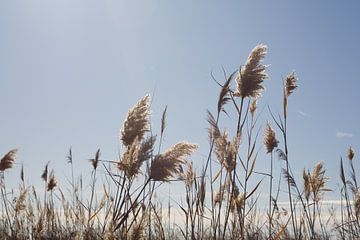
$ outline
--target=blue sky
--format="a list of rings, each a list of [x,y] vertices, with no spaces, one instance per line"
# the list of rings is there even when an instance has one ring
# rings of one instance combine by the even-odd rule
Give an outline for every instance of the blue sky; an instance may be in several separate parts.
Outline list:
[[[208,150],[206,109],[215,110],[219,88],[211,79],[211,73],[222,82],[222,66],[228,72],[236,70],[246,59],[252,48],[260,43],[267,44],[269,49],[265,59],[271,79],[265,82],[266,89],[260,102],[260,106],[270,105],[274,112],[281,110],[282,78],[295,69],[299,79],[299,88],[291,97],[289,105],[289,145],[293,168],[299,173],[304,167],[309,168],[322,159],[332,179],[331,184],[336,189],[340,154],[344,156],[349,145],[360,151],[358,121],[360,116],[358,91],[360,86],[358,77],[360,31],[358,27],[360,4],[356,1],[152,1],[75,1],[71,0],[41,1],[10,1],[0,0],[0,106],[1,112],[0,137],[0,154],[5,154],[10,148],[19,148],[16,169],[8,172],[6,178],[17,180],[21,164],[24,164],[27,181],[34,184],[39,183],[42,169],[48,160],[59,177],[68,176],[69,166],[65,164],[67,151],[72,145],[77,173],[90,174],[91,167],[86,159],[92,157],[97,149],[101,148],[103,158],[112,159],[117,158],[119,146],[119,132],[128,109],[145,94],[154,92],[152,114],[154,131],[159,130],[161,111],[168,105],[168,126],[165,137],[164,148],[183,139],[200,144],[194,166],[201,167]],[[259,161],[259,169],[267,169],[268,159],[264,156]],[[263,119],[270,119],[269,114],[264,110]],[[360,164],[354,163],[357,170]]]

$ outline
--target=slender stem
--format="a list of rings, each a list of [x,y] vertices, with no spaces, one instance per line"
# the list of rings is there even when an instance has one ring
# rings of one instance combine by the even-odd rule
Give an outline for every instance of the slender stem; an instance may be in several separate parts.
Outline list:
[[[271,239],[272,239],[272,194],[273,176],[273,151],[271,151],[271,158],[270,175],[270,184],[269,203],[269,234],[268,238]]]
[[[92,210],[92,206],[95,190],[96,173],[96,169],[95,168],[92,172],[92,179],[91,194],[89,206],[88,215],[88,220],[87,227],[89,228],[90,226],[91,216],[92,218],[91,214]]]
[[[228,206],[227,206],[224,224],[223,239],[225,238],[225,235],[228,221],[230,213],[231,203],[231,197],[233,197],[235,186],[236,165],[236,164],[236,160],[233,172],[233,177],[231,177],[231,173],[229,173],[229,175],[231,182],[231,186],[228,187],[231,187],[231,196],[228,202]],[[243,124],[242,126],[241,122],[242,112],[244,100],[244,97],[241,98],[240,108],[238,113],[237,132],[236,130],[237,136],[236,134],[237,138],[241,133]],[[234,101],[234,105],[236,106],[236,104]]]
[[[290,174],[289,169],[288,153],[287,138],[287,121],[286,106],[286,102],[287,100],[284,91],[284,112],[283,116],[284,118],[284,122],[283,135],[285,148],[286,162],[286,170],[288,174]],[[297,238],[297,233],[294,215],[294,211],[292,199],[291,190],[291,185],[287,178],[288,193],[290,209],[291,218],[292,222],[293,229],[295,237],[296,240]]]
[[[12,227],[11,220],[9,215],[7,203],[6,198],[5,184],[3,181],[1,188],[1,192],[4,204],[6,214],[9,224],[9,225],[11,232],[11,236],[13,236],[14,232]]]
[[[155,186],[155,182],[154,181],[151,187],[151,181],[150,183],[150,191],[149,206],[149,211],[148,222],[149,220],[148,227],[148,239],[151,240],[151,213],[152,197]]]

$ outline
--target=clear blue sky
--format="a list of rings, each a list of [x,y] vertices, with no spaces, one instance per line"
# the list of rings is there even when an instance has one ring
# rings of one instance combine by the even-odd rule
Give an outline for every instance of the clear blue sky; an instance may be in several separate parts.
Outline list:
[[[86,160],[94,155],[97,148],[101,148],[103,158],[112,159],[117,157],[119,142],[119,132],[128,109],[142,96],[155,91],[152,115],[154,130],[158,129],[162,109],[168,104],[168,126],[165,138],[165,148],[182,139],[197,143],[201,146],[195,158],[196,166],[200,167],[208,151],[206,109],[215,110],[219,90],[210,77],[211,71],[220,81],[222,65],[229,73],[243,64],[252,48],[259,43],[267,44],[269,48],[265,63],[272,65],[268,69],[271,79],[265,83],[267,90],[260,101],[260,106],[270,105],[276,113],[281,107],[281,78],[293,70],[297,71],[299,88],[291,97],[289,115],[290,149],[293,168],[299,171],[304,167],[311,168],[318,160],[324,160],[326,168],[334,179],[333,186],[338,180],[339,158],[351,144],[360,153],[359,135],[359,93],[360,18],[358,1],[135,1],[54,0],[10,1],[0,0],[0,154],[5,154],[10,148],[19,148],[17,164],[6,176],[17,181],[21,163],[24,164],[27,181],[33,183],[39,182],[43,166],[49,161],[58,176],[69,176],[69,166],[65,164],[68,148],[72,145],[77,173],[89,174],[91,167]],[[261,158],[259,162],[259,169],[267,169],[268,158]],[[360,168],[359,157],[355,156],[355,168]],[[265,110],[263,119],[270,119]]]

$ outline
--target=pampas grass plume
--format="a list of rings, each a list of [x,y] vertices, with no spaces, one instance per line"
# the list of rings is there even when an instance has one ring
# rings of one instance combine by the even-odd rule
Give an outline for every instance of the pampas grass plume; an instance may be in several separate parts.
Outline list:
[[[137,139],[141,141],[144,135],[149,129],[149,114],[150,116],[149,106],[150,98],[148,94],[146,96],[139,100],[135,106],[131,109],[129,111],[122,130],[121,131],[121,139],[124,145],[128,147]]]
[[[234,95],[244,98],[249,97],[253,97],[255,98],[261,95],[261,92],[265,89],[262,85],[263,80],[268,79],[268,75],[265,71],[267,66],[262,64],[262,63],[267,51],[267,45],[260,44],[255,47],[250,53],[244,66],[240,68],[238,75],[236,79],[237,84],[237,88]]]
[[[265,128],[264,139],[264,144],[266,148],[267,152],[267,153],[271,153],[274,149],[275,148],[277,147],[279,142],[276,138],[275,132],[273,128],[271,126],[268,122]]]
[[[180,142],[165,152],[156,156],[155,156],[150,168],[150,175],[149,173],[150,178],[156,181],[167,181],[176,174],[179,174],[181,170],[181,166],[186,163],[185,157],[190,155],[197,149],[197,145],[184,142]]]
[[[12,168],[13,164],[14,160],[15,162],[17,151],[19,150],[15,149],[12,149],[14,150],[10,150],[7,154],[6,153],[0,161],[0,171],[3,171],[7,169]]]

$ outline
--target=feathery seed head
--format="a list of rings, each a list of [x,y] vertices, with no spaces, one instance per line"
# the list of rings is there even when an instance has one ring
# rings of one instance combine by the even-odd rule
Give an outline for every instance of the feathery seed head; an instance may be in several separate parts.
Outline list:
[[[132,144],[128,147],[123,155],[121,160],[118,164],[118,169],[125,172],[126,176],[130,178],[135,175],[138,174],[139,168],[140,168],[138,160],[139,150],[139,144],[137,138],[136,140],[132,142]]]
[[[230,172],[235,168],[236,162],[237,151],[239,147],[240,139],[240,133],[239,135],[235,137],[233,141],[228,140],[228,135],[226,131],[224,131],[222,135],[221,133],[215,140],[215,153],[218,159],[228,172]]]
[[[305,197],[308,201],[311,193],[311,191],[310,174],[306,172],[305,168],[303,171],[304,188],[304,191]]]
[[[49,191],[53,191],[57,184],[57,181],[53,172],[51,172],[49,181],[47,186],[47,190]]]
[[[244,66],[240,68],[238,75],[236,79],[237,83],[237,88],[234,95],[244,98],[249,97],[256,97],[260,96],[264,88],[261,84],[262,84],[263,80],[268,79],[268,75],[265,71],[267,66],[262,64],[264,58],[267,50],[267,45],[260,44],[253,49],[248,57],[246,62]]]
[[[285,91],[286,97],[290,96],[293,92],[298,86],[297,85],[297,77],[294,71],[288,75],[285,80]]]
[[[26,205],[26,199],[27,193],[27,189],[22,189],[19,196],[16,200],[15,207],[15,209],[14,209],[16,213],[17,213],[25,209]]]
[[[139,100],[135,106],[131,109],[129,111],[122,130],[121,131],[121,140],[125,146],[130,146],[137,138],[140,142],[142,140],[144,135],[149,129],[149,119],[150,113],[149,109],[150,99],[149,95],[146,96]]]
[[[196,178],[196,176],[193,166],[193,162],[191,162],[187,164],[188,166],[187,170],[185,174],[184,179],[186,186],[190,188],[190,187],[194,185],[193,184]]]
[[[254,98],[250,106],[249,110],[252,116],[254,116],[257,109],[257,100],[258,99]]]
[[[151,158],[153,150],[153,148],[156,138],[156,136],[152,136],[144,140],[143,142],[139,143],[137,139],[133,142],[131,146],[128,147],[121,160],[118,164],[118,169],[125,172],[126,176],[129,178],[135,177],[137,175],[141,172],[140,169],[143,163],[144,162]]]
[[[7,154],[6,153],[0,161],[0,171],[3,171],[7,169],[12,168],[13,164],[14,160],[15,162],[17,151],[19,150],[15,149],[11,149]]]
[[[267,153],[271,153],[278,145],[279,141],[276,139],[276,135],[274,130],[271,126],[270,123],[267,123],[265,130],[264,139],[264,144],[267,150]]]
[[[150,178],[156,181],[167,181],[176,174],[180,173],[182,168],[182,164],[186,163],[185,157],[190,156],[194,152],[197,147],[197,145],[184,142],[180,142],[165,152],[161,154],[155,156],[153,161],[152,161],[149,174]]]
[[[349,160],[351,161],[353,158],[355,154],[355,152],[353,148],[352,147],[351,145],[348,150],[348,155],[347,155]]]

